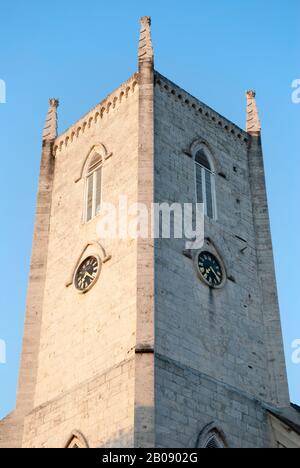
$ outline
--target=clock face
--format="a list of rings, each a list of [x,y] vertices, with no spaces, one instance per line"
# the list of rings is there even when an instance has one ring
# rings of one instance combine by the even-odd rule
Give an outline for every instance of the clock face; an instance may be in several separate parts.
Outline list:
[[[209,252],[202,251],[198,256],[197,263],[200,274],[207,284],[212,287],[220,287],[223,282],[224,275],[222,266],[219,261],[214,255]]]
[[[96,257],[90,256],[85,259],[79,266],[75,275],[75,286],[80,292],[85,292],[93,286],[98,276],[100,266],[99,261]]]

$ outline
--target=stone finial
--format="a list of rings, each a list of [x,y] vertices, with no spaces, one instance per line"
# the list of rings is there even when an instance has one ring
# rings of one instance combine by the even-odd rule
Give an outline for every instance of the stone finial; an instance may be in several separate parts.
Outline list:
[[[246,131],[249,133],[254,133],[261,132],[261,125],[258,113],[256,102],[256,92],[252,90],[248,90],[246,93],[247,99],[247,112],[246,127]]]
[[[152,45],[151,30],[151,18],[147,16],[141,17],[141,26],[139,44],[138,56],[139,64],[146,62],[154,62],[154,54]]]
[[[57,136],[57,109],[59,105],[59,101],[53,98],[49,100],[49,107],[43,132],[43,140],[54,140]]]

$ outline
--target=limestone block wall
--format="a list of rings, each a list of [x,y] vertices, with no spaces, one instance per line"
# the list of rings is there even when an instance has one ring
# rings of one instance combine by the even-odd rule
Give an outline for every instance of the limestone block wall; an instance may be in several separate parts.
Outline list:
[[[260,294],[263,306],[265,337],[265,343],[268,356],[269,395],[269,399],[275,406],[282,407],[289,406],[290,401],[284,352],[283,351],[283,341],[279,307],[274,261],[269,215],[265,176],[261,135],[257,134],[252,134],[248,157],[253,205],[253,217],[256,239],[256,245],[258,264],[258,277],[261,290]]]
[[[212,291],[198,279],[192,260],[182,255],[186,243],[180,239],[162,240],[157,242],[156,255],[156,348],[157,352],[261,398],[266,398],[266,360],[263,339],[263,320],[256,274],[256,256],[250,191],[247,164],[247,145],[204,115],[209,110],[204,107],[202,115],[189,107],[169,92],[157,84],[155,99],[156,202],[195,202],[194,164],[192,158],[186,155],[192,143],[198,139],[207,142],[215,160],[218,221],[206,220],[205,235],[211,239],[225,264],[229,279],[224,289]],[[246,246],[245,253],[240,251]]]
[[[73,432],[79,432],[84,436],[89,448],[103,447],[107,448],[120,447],[132,447],[134,438],[133,427],[134,416],[133,407],[134,378],[135,372],[134,359],[131,358],[96,377],[76,386],[71,390],[38,407],[29,415],[25,419],[25,427],[23,443],[23,448],[65,448]]]
[[[136,240],[99,239],[109,260],[103,263],[98,283],[86,294],[79,294],[71,283],[73,270],[84,248],[90,243],[98,239],[96,230],[97,218],[86,224],[82,223],[84,186],[84,180],[81,176],[83,166],[90,151],[96,145],[104,145],[106,149],[102,175],[102,200],[118,206],[119,195],[127,196],[129,204],[137,201],[138,139],[138,94],[134,76],[103,103],[89,113],[56,141],[54,186],[53,187],[46,281],[43,306],[37,378],[33,412],[25,419],[24,446],[39,446],[47,444],[46,432],[50,436],[53,427],[53,438],[49,438],[49,444],[61,444],[75,425],[77,430],[86,429],[93,444],[113,440],[117,432],[116,427],[123,428],[129,434],[129,425],[133,426],[134,392],[126,369],[118,378],[112,394],[108,387],[99,387],[98,394],[92,392],[93,403],[99,396],[99,414],[92,408],[89,386],[101,376],[113,372],[119,373],[127,361],[134,357],[136,322]],[[87,248],[84,255],[103,253],[93,244]],[[99,424],[98,432],[91,432],[91,426]],[[57,416],[55,401],[61,410]],[[102,418],[106,418],[103,424],[100,432]],[[131,436],[126,435],[128,444]],[[83,396],[82,404],[78,395]]]
[[[0,421],[0,448],[20,448],[22,439],[23,425],[23,418],[16,416],[15,411]]]
[[[218,290],[211,290],[198,279],[192,260],[183,255],[186,243],[181,240],[157,240],[156,245],[156,310],[155,315],[156,353],[184,368],[209,376],[219,384],[228,385],[240,392],[260,401],[271,402],[272,389],[268,374],[268,358],[262,297],[258,280],[256,237],[253,221],[253,210],[248,167],[248,153],[249,135],[160,75],[156,73],[155,100],[155,202],[195,203],[194,163],[191,157],[191,146],[196,140],[205,142],[213,157],[216,175],[217,221],[205,219],[205,235],[224,261],[228,278],[225,288]],[[156,389],[157,395],[156,412],[157,418],[165,411],[159,397],[164,390],[159,371],[156,375]],[[163,435],[173,423],[166,418],[165,425],[157,424],[157,441],[163,440]],[[241,417],[237,423],[246,434],[246,425]],[[254,439],[245,440],[243,444],[254,444]],[[255,437],[260,437],[258,422]],[[201,424],[205,425],[207,418],[201,418]],[[179,400],[181,385],[177,386]],[[200,399],[202,390],[199,385],[198,390]],[[198,398],[196,391],[192,398]],[[160,363],[157,357],[156,367]]]
[[[156,444],[158,448],[164,447],[179,448],[204,448],[201,444],[201,434],[206,427],[216,427],[224,439],[225,446],[231,448],[265,448],[272,447],[272,439],[266,411],[262,407],[260,402],[240,392],[233,388],[215,380],[188,366],[183,365],[163,356],[157,356],[156,363],[157,397],[156,430]]]

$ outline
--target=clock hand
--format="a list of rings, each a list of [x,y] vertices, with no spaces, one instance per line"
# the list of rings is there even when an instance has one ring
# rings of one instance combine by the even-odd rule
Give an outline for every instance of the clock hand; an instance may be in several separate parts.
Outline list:
[[[209,267],[207,271],[210,272],[212,272],[217,280],[219,280],[219,279],[216,274],[213,268],[211,267]]]
[[[84,274],[92,279],[94,279],[94,277],[92,275],[87,272]]]
[[[215,271],[211,266],[210,269],[213,273],[218,280],[218,277]]]
[[[82,277],[82,281],[85,281],[87,273],[88,272],[85,272]]]

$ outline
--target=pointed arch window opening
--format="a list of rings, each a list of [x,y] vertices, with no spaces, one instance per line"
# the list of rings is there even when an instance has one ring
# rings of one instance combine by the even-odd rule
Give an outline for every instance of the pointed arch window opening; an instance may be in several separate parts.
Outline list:
[[[84,222],[89,222],[99,214],[101,208],[102,192],[102,157],[96,153],[92,158],[89,164],[86,176],[85,187],[85,191],[84,204],[85,208],[84,215]]]
[[[214,423],[210,423],[205,427],[203,429],[200,433],[198,437],[196,447],[203,449],[226,449],[228,446],[226,439],[225,434],[216,427]]]
[[[89,448],[89,445],[86,439],[83,435],[83,434],[77,431],[73,431],[72,433],[66,442],[64,446],[64,448],[69,449],[85,449]]]
[[[81,448],[80,444],[78,440],[74,438],[74,440],[72,440],[68,447],[70,449],[77,449]]]
[[[213,435],[208,439],[204,448],[209,449],[220,449],[224,448],[224,445],[220,439],[215,436],[217,435]]]
[[[209,161],[203,149],[197,151],[195,158],[195,169],[196,189],[196,193],[197,203],[204,203],[204,211],[205,215],[211,219],[217,220],[216,192],[215,181],[215,174]]]

